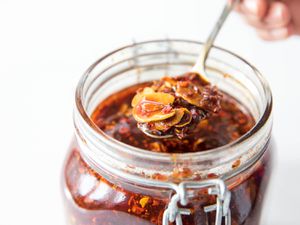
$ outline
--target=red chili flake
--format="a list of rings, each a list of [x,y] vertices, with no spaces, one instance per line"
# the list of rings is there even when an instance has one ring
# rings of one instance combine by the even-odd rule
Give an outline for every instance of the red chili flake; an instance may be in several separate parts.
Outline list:
[[[131,209],[133,213],[138,214],[138,215],[143,213],[144,211],[145,213],[145,209],[142,208],[136,205],[134,205]]]
[[[130,122],[129,118],[123,117],[121,118],[120,118],[119,122],[122,123],[129,123]]]
[[[152,175],[152,178],[156,180],[159,180],[164,181],[168,180],[168,177],[164,175],[157,173],[156,173]]]
[[[152,201],[152,206],[158,206],[159,205],[159,201],[155,200]]]
[[[181,179],[191,177],[193,175],[193,171],[192,173],[191,169],[187,168],[174,168],[173,173],[172,175],[174,179]]]
[[[239,159],[237,160],[232,164],[232,168],[235,169],[240,166],[241,162],[241,160]]]
[[[119,133],[122,134],[126,134],[127,133],[128,134],[130,130],[128,126],[121,126],[119,129]]]
[[[209,173],[208,175],[207,173],[207,178],[211,179],[216,178],[218,178],[218,175],[214,173]]]
[[[179,86],[184,87],[188,87],[190,83],[191,82],[185,81],[180,81],[178,82]]]
[[[132,205],[132,204],[134,200],[134,196],[133,195],[129,197],[131,198],[128,200],[128,204],[129,206]]]

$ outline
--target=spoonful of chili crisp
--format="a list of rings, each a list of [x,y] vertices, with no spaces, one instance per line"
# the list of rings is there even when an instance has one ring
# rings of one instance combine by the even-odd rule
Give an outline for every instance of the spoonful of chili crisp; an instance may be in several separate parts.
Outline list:
[[[151,86],[145,88],[137,91],[137,93],[132,100],[132,114],[136,121],[137,121],[138,127],[141,130],[147,135],[154,138],[166,138],[177,137],[181,139],[189,135],[202,119],[204,119],[212,113],[217,113],[220,109],[220,103],[222,96],[216,86],[211,85],[208,81],[204,79],[196,73],[189,72],[177,77],[164,77],[158,81],[154,81]]]
[[[177,137],[181,139],[191,134],[200,121],[206,118],[213,113],[217,113],[220,109],[221,95],[217,87],[212,85],[206,75],[206,60],[213,44],[226,19],[232,10],[234,6],[240,0],[235,0],[230,4],[226,4],[218,20],[204,45],[199,57],[191,71],[180,76],[174,77],[164,77],[158,81],[154,81],[152,86],[139,90],[132,100],[132,113],[137,123],[138,128],[147,135],[153,138],[168,138]]]

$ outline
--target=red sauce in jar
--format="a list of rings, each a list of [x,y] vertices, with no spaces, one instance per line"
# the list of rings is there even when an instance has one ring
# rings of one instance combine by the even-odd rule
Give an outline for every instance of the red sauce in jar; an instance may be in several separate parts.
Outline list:
[[[161,225],[163,213],[170,199],[170,192],[153,195],[145,189],[142,190],[134,186],[130,188],[124,186],[115,178],[108,180],[92,169],[83,159],[77,147],[74,147],[69,156],[65,168],[65,182],[68,193],[68,220],[70,224],[79,225],[151,225]],[[98,105],[91,117],[95,124],[108,135],[126,144],[155,152],[174,153],[180,153],[204,151],[225,145],[237,139],[250,130],[255,124],[254,119],[246,109],[230,95],[223,93],[220,110],[216,113],[199,122],[193,135],[181,140],[176,138],[159,140],[148,137],[137,128],[137,123],[132,116],[130,104],[133,97],[138,89],[145,87],[150,84],[146,83],[132,86],[111,95]],[[269,154],[266,154],[258,161],[241,177],[233,182],[230,188],[232,194],[231,203],[232,225],[257,225],[259,221],[262,198],[268,178],[269,168]],[[214,224],[215,213],[204,214],[203,207],[215,203],[215,197],[204,194],[203,190],[184,207],[192,209],[192,215],[182,217],[184,225],[195,225]],[[239,167],[240,163],[237,159],[232,166],[233,170]],[[165,179],[158,174],[156,179]],[[218,176],[211,173],[211,178]]]
[[[217,113],[215,113],[203,120],[195,127],[192,135],[182,140],[176,138],[168,139],[155,139],[147,136],[137,128],[137,122],[133,117],[131,111],[131,101],[137,90],[138,90],[150,84],[137,84],[139,85],[132,86],[112,95],[103,101],[96,109],[92,115],[92,119],[96,124],[100,128],[108,135],[124,143],[140,148],[158,152],[178,153],[195,152],[207,150],[225,145],[239,138],[253,127],[255,123],[254,119],[248,111],[232,97],[224,93],[221,102],[221,110]]]

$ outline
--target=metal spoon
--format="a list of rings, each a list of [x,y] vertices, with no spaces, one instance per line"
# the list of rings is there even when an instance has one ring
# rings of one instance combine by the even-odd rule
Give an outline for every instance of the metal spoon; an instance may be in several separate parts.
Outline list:
[[[209,80],[206,75],[206,62],[207,58],[215,40],[228,16],[232,10],[235,6],[240,0],[233,0],[230,4],[228,3],[227,2],[219,18],[214,27],[203,46],[203,47],[197,60],[191,71],[192,72],[198,73],[203,78],[207,81],[209,81]]]
[[[202,78],[208,82],[209,82],[206,71],[206,62],[207,58],[215,40],[228,16],[234,7],[240,0],[234,0],[230,3],[226,3],[226,4],[218,20],[203,46],[203,47],[197,60],[195,64],[192,68],[190,72],[193,72],[199,74]],[[139,125],[141,126],[138,126],[140,130],[148,136],[154,138],[160,139],[167,138],[171,138],[174,136],[169,134],[167,135],[157,135],[153,133],[153,131],[147,129],[147,127],[145,126]]]

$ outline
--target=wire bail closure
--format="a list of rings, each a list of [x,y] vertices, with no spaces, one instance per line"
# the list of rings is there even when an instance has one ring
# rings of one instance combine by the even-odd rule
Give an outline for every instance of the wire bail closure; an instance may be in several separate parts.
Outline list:
[[[173,195],[169,203],[167,208],[164,212],[163,217],[163,225],[169,225],[169,222],[173,223],[174,221],[176,225],[183,225],[181,215],[191,215],[191,209],[181,208],[178,207],[178,203],[184,206],[188,204],[188,198],[193,196],[188,196],[187,189],[197,189],[208,188],[208,195],[216,195],[216,204],[204,207],[204,212],[206,213],[216,211],[215,225],[222,225],[223,216],[225,220],[225,225],[231,225],[231,215],[229,205],[230,205],[231,193],[228,189],[223,180],[219,179],[210,179],[212,180],[207,180],[196,182],[183,182],[178,185],[174,186],[174,190],[177,193]]]

